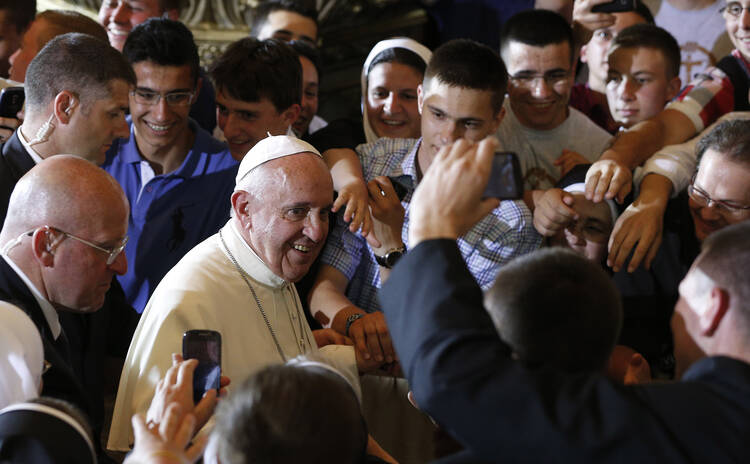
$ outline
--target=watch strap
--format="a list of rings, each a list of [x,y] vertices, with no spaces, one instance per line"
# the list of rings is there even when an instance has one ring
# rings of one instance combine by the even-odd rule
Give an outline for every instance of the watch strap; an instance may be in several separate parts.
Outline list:
[[[345,336],[349,337],[349,331],[352,324],[357,320],[365,316],[361,313],[355,313],[346,318],[345,332]]]

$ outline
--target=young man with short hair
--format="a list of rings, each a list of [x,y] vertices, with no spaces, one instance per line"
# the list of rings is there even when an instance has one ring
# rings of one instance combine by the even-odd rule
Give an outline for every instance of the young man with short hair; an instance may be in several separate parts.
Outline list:
[[[127,273],[119,278],[128,299],[138,313],[142,312],[148,299],[164,275],[195,245],[218,230],[228,217],[228,208],[223,207],[232,189],[232,183],[237,167],[225,145],[216,140],[187,115],[201,88],[197,50],[191,32],[181,23],[167,19],[152,18],[132,29],[122,52],[132,65],[137,78],[136,88],[130,94],[129,137],[117,140],[107,152],[107,161],[103,167],[119,181],[125,191],[131,206],[129,225],[130,241],[125,251],[130,264]]]
[[[632,25],[643,23],[653,24],[653,17],[647,6],[640,0],[636,0],[636,10],[624,12],[613,13],[614,23],[610,26],[594,30],[589,41],[581,47],[580,60],[586,64],[587,76],[587,81],[574,84],[571,92],[570,105],[585,114],[601,127],[611,133],[615,133],[619,127],[611,117],[605,93],[608,66],[607,53],[614,38],[624,29]]]
[[[497,53],[485,46],[469,40],[454,40],[444,44],[434,52],[425,72],[423,83],[418,87],[418,103],[421,114],[421,139],[398,139],[382,138],[372,143],[356,147],[369,192],[373,218],[373,229],[379,243],[372,239],[372,234],[366,239],[350,231],[341,211],[337,215],[336,224],[321,255],[322,266],[309,297],[311,312],[319,322],[351,338],[361,355],[380,364],[391,364],[397,361],[376,293],[399,258],[408,252],[409,204],[413,191],[441,148],[461,137],[477,141],[494,133],[504,116],[503,103],[508,73]],[[539,248],[541,240],[534,230],[530,213],[522,201],[505,201],[458,241],[462,254],[477,281],[485,288],[490,286],[500,268],[515,257]],[[404,380],[399,378],[395,387],[374,391],[388,391],[391,396],[376,398],[388,407],[376,407],[366,392],[363,403],[366,416],[385,427],[380,434],[373,432],[384,447],[397,459],[403,455],[419,456],[420,463],[431,459],[431,427],[403,400],[408,389]],[[364,376],[362,385],[378,385],[378,376]],[[404,415],[397,425],[386,415],[397,412]],[[394,187],[394,181],[404,189],[404,196],[400,199]],[[409,440],[399,439],[400,434],[408,434]]]
[[[218,127],[222,131],[233,157],[240,161],[256,143],[268,135],[287,135],[299,115],[302,89],[302,67],[298,56],[288,43],[275,39],[260,40],[248,37],[232,43],[210,68],[210,74],[217,92],[216,98]]]
[[[544,189],[552,187],[574,162],[590,162],[596,160],[609,142],[610,135],[577,110],[568,106],[573,79],[573,40],[571,28],[564,18],[553,12],[542,10],[530,10],[516,14],[506,23],[501,36],[501,53],[509,74],[508,98],[504,106],[506,114],[496,133],[504,150],[517,153],[520,161],[526,190]]]
[[[679,77],[680,61],[680,49],[675,39],[664,29],[648,24],[637,24],[623,30],[612,42],[607,58],[609,63],[606,87],[606,93],[612,117],[620,126],[628,128],[659,113],[664,107],[680,90],[681,82]]]

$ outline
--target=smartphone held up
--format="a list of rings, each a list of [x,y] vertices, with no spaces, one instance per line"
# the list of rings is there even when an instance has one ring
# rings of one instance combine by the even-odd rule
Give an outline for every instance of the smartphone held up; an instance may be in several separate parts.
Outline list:
[[[221,372],[221,336],[219,332],[211,330],[189,330],[184,333],[182,343],[183,359],[197,359],[199,363],[194,373],[193,382],[193,390],[194,402],[197,404],[201,399],[206,391],[213,389],[219,390],[220,386]]]

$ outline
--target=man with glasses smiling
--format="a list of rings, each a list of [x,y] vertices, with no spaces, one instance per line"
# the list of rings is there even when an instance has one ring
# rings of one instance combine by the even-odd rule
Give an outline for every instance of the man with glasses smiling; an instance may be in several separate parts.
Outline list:
[[[577,110],[568,106],[573,80],[573,62],[574,56],[572,30],[563,17],[553,12],[542,10],[530,10],[516,14],[506,23],[501,36],[501,55],[507,67],[509,76],[508,97],[504,105],[505,116],[496,134],[504,150],[516,152],[519,156],[526,190],[551,188],[576,162],[588,163],[596,160],[610,140],[610,135]]]
[[[133,28],[123,48],[123,54],[133,67],[137,78],[137,85],[130,93],[130,138],[118,140],[108,152],[104,168],[118,180],[125,191],[131,206],[129,229],[131,240],[125,250],[131,265],[127,273],[119,278],[129,302],[138,313],[142,312],[149,297],[163,276],[194,246],[217,231],[229,217],[228,201],[237,167],[227,148],[189,118],[190,105],[201,90],[197,49],[190,32],[182,23],[162,18],[153,18]]]
[[[43,390],[40,394],[70,401],[80,407],[90,418],[98,437],[103,419],[103,402],[100,383],[103,371],[99,361],[120,333],[128,333],[125,321],[112,319],[114,313],[107,314],[109,309],[100,310],[109,295],[114,276],[125,274],[128,263],[122,250],[127,242],[128,201],[116,180],[90,162],[72,155],[57,155],[40,162],[19,180],[11,196],[7,215],[0,237],[0,299],[16,305],[29,315],[39,330],[43,341],[45,360],[52,366],[43,376]],[[114,325],[116,331],[106,330]]]

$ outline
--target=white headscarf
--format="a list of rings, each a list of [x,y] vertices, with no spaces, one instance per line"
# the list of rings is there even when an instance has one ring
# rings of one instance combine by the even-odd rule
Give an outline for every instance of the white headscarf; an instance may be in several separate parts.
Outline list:
[[[8,303],[0,301],[0,409],[17,402],[21,402],[38,396],[44,358],[42,341],[38,330],[28,315],[15,306]]]
[[[384,40],[377,43],[371,50],[364,63],[361,74],[361,83],[362,95],[361,106],[363,117],[363,125],[367,143],[373,142],[379,138],[372,128],[368,118],[366,109],[367,89],[367,75],[368,69],[375,58],[382,52],[388,49],[395,48],[402,48],[411,51],[417,55],[427,64],[432,56],[432,52],[428,48],[413,39],[403,37]]]

